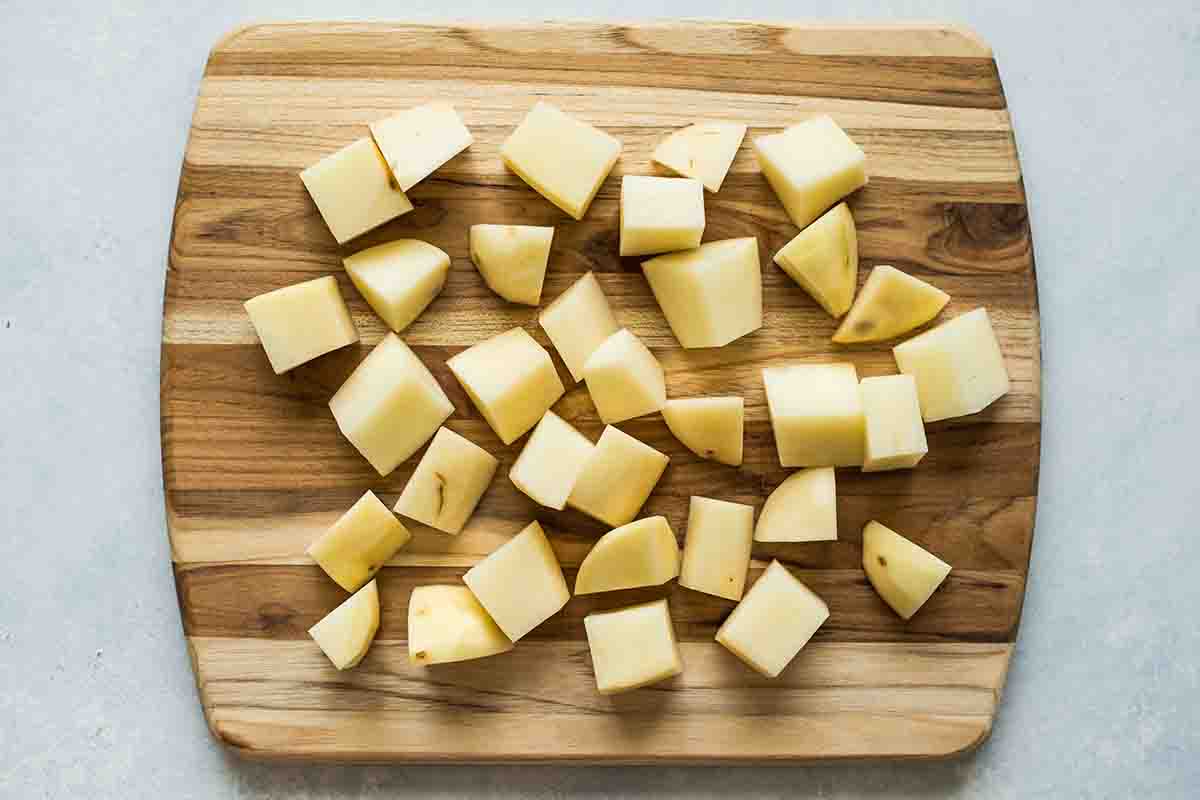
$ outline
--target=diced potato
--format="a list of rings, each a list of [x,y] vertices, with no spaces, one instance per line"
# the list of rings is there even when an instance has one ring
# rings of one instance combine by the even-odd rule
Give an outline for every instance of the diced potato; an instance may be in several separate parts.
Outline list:
[[[671,178],[648,176],[625,175],[622,179],[620,210],[619,256],[626,257],[696,248],[700,243],[705,225],[703,187],[700,182],[689,178]]]
[[[833,341],[839,343],[860,343],[884,341],[905,334],[934,318],[949,301],[950,296],[938,288],[887,265],[879,265],[872,270],[854,304],[833,336]]]
[[[723,346],[762,327],[762,288],[757,239],[748,237],[706,243],[695,249],[656,257],[643,263],[643,270],[657,301],[680,344],[686,348],[718,347]]]
[[[928,422],[978,413],[1009,391],[1010,382],[999,345],[986,308],[978,308],[893,347],[893,352],[900,371],[915,377],[923,419]]]
[[[466,572],[463,580],[506,636],[514,643],[561,609],[569,601],[570,595],[557,558],[541,526],[535,520],[513,538],[501,546]]]
[[[548,103],[539,101],[520,124],[502,145],[501,156],[505,165],[545,198],[577,220],[582,219],[604,180],[616,162],[621,150],[621,143],[610,135],[561,111]]]
[[[747,129],[745,124],[726,122],[702,122],[672,132],[657,145],[652,155],[653,161],[682,176],[698,179],[710,192],[718,192],[740,146]]]
[[[469,229],[469,248],[471,259],[489,287],[501,297],[511,302],[535,306],[539,304],[554,234],[554,227],[517,225],[477,224]]]
[[[774,262],[818,303],[830,316],[840,317],[850,309],[857,287],[858,254],[856,230],[852,214],[844,202],[836,205],[802,230],[774,256]]]
[[[296,284],[259,295],[245,302],[244,306],[276,374],[281,374],[317,357],[358,341],[358,334],[333,276],[328,276]]]
[[[548,352],[522,328],[514,328],[474,345],[448,360],[447,364],[472,401],[504,444],[510,444],[534,426],[565,391]]]
[[[343,264],[353,283],[372,308],[394,332],[399,333],[415,320],[441,292],[445,284],[450,265],[450,258],[444,251],[423,241],[411,239],[402,239],[372,247],[345,258]]]
[[[400,188],[407,191],[473,143],[473,137],[451,104],[442,102],[434,102],[408,109],[369,126],[373,138]]]
[[[611,694],[638,688],[681,674],[683,668],[666,599],[614,610],[589,614],[584,620],[598,691],[602,694]]]
[[[392,176],[383,157],[370,137],[364,137],[300,172],[300,177],[329,229],[340,245],[364,233],[413,210],[412,204]]]
[[[542,505],[559,510],[563,510],[579,475],[594,449],[594,445],[582,434],[552,411],[548,411],[533,431],[511,469],[509,475],[511,481],[520,491]]]
[[[611,526],[617,527],[632,521],[651,493],[668,464],[668,457],[615,427],[607,426],[579,475],[568,499],[568,505]]]
[[[816,467],[797,471],[781,482],[766,500],[756,527],[754,539],[760,542],[801,542],[837,540],[836,485],[834,467]]]
[[[807,643],[829,616],[829,610],[823,600],[802,583],[787,569],[777,561],[773,561],[754,584],[717,632],[715,639],[752,668],[770,678],[777,677]]]
[[[539,316],[539,322],[566,365],[576,382],[583,380],[583,368],[590,355],[610,336],[618,331],[619,327],[603,291],[592,272],[588,272],[546,307]]]
[[[420,360],[398,336],[389,332],[358,366],[328,402],[340,430],[381,475],[385,476],[416,452],[454,411],[454,407],[434,377]]]
[[[338,670],[346,670],[358,665],[369,650],[379,626],[380,611],[376,580],[371,580],[308,630],[308,633]]]
[[[660,362],[640,340],[625,328],[612,335],[596,348],[585,364],[583,373],[592,399],[603,422],[610,424],[659,411],[666,402],[665,374]]]
[[[576,595],[595,593],[662,584],[678,576],[680,567],[680,553],[675,536],[664,516],[654,516],[627,524],[610,531],[599,539],[585,557],[578,570],[574,591]]]
[[[511,650],[513,645],[466,586],[430,585],[414,587],[410,597],[408,619],[408,646],[410,663],[423,666],[464,661],[495,655]]]
[[[785,467],[828,466],[862,466],[865,446],[865,423],[854,364],[796,364],[791,366],[764,368],[763,375],[771,420],[781,465]]]
[[[951,566],[906,538],[875,521],[871,521],[863,528],[863,567],[869,580],[880,596],[897,614],[907,620],[919,610],[950,573]]]
[[[340,586],[348,592],[356,592],[402,547],[410,540],[411,534],[377,497],[370,489],[324,533],[308,547],[306,553]]]
[[[754,139],[754,147],[761,169],[795,225],[803,229],[841,199],[867,183],[864,153],[830,117],[822,115],[790,127],[780,133]]]
[[[744,400],[740,397],[702,397],[704,398],[668,399],[662,409],[663,418],[672,434],[691,451],[702,458],[713,460],[726,465],[741,466],[743,457]]]
[[[751,557],[754,528],[754,507],[746,505],[702,497],[692,496],[690,502],[688,525],[679,577],[679,584],[693,590],[736,601],[742,597]]]
[[[482,448],[448,428],[443,427],[438,430],[405,487],[394,508],[395,512],[449,534],[458,534],[467,523],[490,484],[499,463],[497,459]]]
[[[866,425],[866,446],[863,472],[871,472],[914,467],[929,452],[920,410],[915,380],[908,374],[863,378],[860,387]]]

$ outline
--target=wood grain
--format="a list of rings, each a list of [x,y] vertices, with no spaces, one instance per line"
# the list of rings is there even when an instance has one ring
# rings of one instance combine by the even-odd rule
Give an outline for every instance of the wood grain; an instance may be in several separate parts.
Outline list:
[[[162,347],[162,442],[169,531],[181,611],[206,716],[215,736],[241,753],[258,757],[375,760],[703,762],[945,756],[971,748],[989,732],[1019,623],[1036,511],[1040,424],[1040,336],[1032,248],[1021,172],[1000,80],[989,48],[968,32],[940,26],[792,26],[739,23],[462,25],[314,24],[255,25],[219,41],[207,64],[185,154],[168,261]],[[778,465],[759,372],[764,365],[848,359],[865,376],[895,372],[888,346],[833,347],[831,320],[769,260],[796,232],[756,167],[749,139],[820,112],[832,114],[867,152],[871,184],[851,197],[864,269],[887,262],[935,283],[953,296],[943,319],[982,305],[989,307],[1013,382],[1010,394],[977,416],[928,425],[930,453],[917,470],[870,475],[839,469],[837,542],[756,545],[752,579],[772,557],[783,559],[828,602],[833,615],[801,656],[774,682],[758,677],[711,640],[733,604],[672,585],[575,599],[503,657],[427,670],[407,664],[405,623],[409,592],[416,584],[457,582],[464,571],[536,517],[548,530],[569,579],[603,527],[576,512],[541,509],[514,489],[506,474],[523,441],[503,447],[444,366],[446,359],[475,342],[518,324],[548,345],[532,309],[504,303],[486,288],[468,259],[466,229],[476,221],[555,225],[556,234],[544,296],[551,301],[585,271],[594,271],[623,323],[644,339],[664,364],[670,396],[738,393],[746,399],[746,459],[736,470],[699,460],[674,440],[657,414],[621,425],[672,459],[645,512],[665,514],[682,541],[693,493],[760,505],[786,474]],[[448,425],[498,456],[502,466],[467,528],[455,538],[413,523],[414,540],[380,572],[382,624],[377,643],[357,670],[337,674],[304,632],[346,595],[304,556],[304,548],[367,488],[394,503],[421,454],[381,479],[339,434],[327,399],[385,331],[340,268],[344,254],[405,235],[431,241],[453,259],[446,290],[404,335],[456,404]],[[720,194],[706,196],[706,240],[755,235],[763,262],[765,327],[714,352],[679,350],[634,260],[615,255],[620,175],[657,173],[648,156],[666,131],[703,119],[738,119],[751,128]],[[452,101],[475,136],[475,144],[409,193],[417,210],[341,248],[332,240],[297,176],[298,170],[366,133],[366,123],[433,97]],[[539,97],[619,136],[625,150],[584,221],[572,222],[501,166],[498,145]],[[596,695],[581,621],[586,612],[655,597],[669,598],[687,669],[673,681],[613,699]],[[337,277],[363,341],[278,377],[270,370],[241,303],[254,294],[327,273]],[[955,572],[919,615],[905,624],[879,600],[860,571],[861,526],[872,518],[890,524],[950,562]],[[584,386],[574,387],[555,353],[569,390],[554,409],[595,439],[602,427]]]

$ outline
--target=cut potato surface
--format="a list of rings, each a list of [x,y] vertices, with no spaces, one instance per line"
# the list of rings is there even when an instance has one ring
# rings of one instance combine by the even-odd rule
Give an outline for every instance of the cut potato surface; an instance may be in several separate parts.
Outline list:
[[[579,567],[574,589],[576,595],[657,585],[664,583],[679,575],[680,565],[680,553],[675,536],[664,516],[654,516],[627,524],[608,532],[597,541]]]
[[[410,540],[411,534],[377,497],[370,489],[324,533],[307,548],[306,553],[342,588],[349,592],[357,591],[402,547]]]
[[[706,243],[695,249],[656,257],[643,263],[642,268],[656,299],[680,345],[686,348],[702,348],[723,346],[762,327],[762,287],[757,238],[746,237]]]
[[[414,587],[410,596],[407,633],[410,664],[426,666],[476,659],[506,652],[513,648],[513,644],[479,603],[470,589],[465,586],[433,585]]]
[[[584,379],[583,369],[588,358],[605,340],[620,329],[606,297],[592,272],[588,272],[546,307],[539,316],[539,322],[571,373],[572,378],[577,382]]]
[[[450,257],[439,248],[420,240],[403,239],[372,247],[347,257],[343,261],[346,270],[355,286],[371,307],[395,333],[399,333],[416,319],[442,291],[450,266]]]
[[[740,466],[743,459],[744,400],[740,397],[705,397],[667,400],[662,409],[663,418],[672,434],[692,452],[701,457],[732,466]]]
[[[809,589],[777,561],[773,561],[754,584],[718,631],[716,640],[752,668],[770,678],[777,677],[795,657],[829,616],[829,609],[822,599]]]
[[[893,354],[901,372],[913,376],[916,382],[923,419],[930,422],[977,413],[1007,393],[1011,385],[999,345],[986,308],[979,308],[955,318],[894,347]]]
[[[679,584],[693,590],[736,601],[742,597],[751,557],[754,528],[754,508],[751,506],[696,496],[692,496],[690,502],[688,524],[679,577]]]
[[[376,581],[372,580],[309,629],[308,633],[338,670],[349,669],[359,664],[371,646],[380,623],[380,609]]]
[[[471,226],[469,233],[469,250],[472,261],[489,287],[501,297],[511,302],[535,306],[539,304],[555,228],[540,226],[479,224]]]
[[[881,471],[915,467],[929,450],[920,410],[915,380],[908,374],[864,378],[860,385],[866,424],[866,447],[863,472]]]
[[[548,103],[539,101],[501,147],[501,156],[506,166],[546,199],[577,220],[582,219],[604,180],[616,162],[621,150],[621,143],[614,137],[561,111]]]
[[[916,613],[943,582],[951,570],[951,566],[894,531],[875,521],[871,521],[863,528],[863,567],[869,580],[882,599],[899,615],[907,620]]]
[[[333,276],[325,276],[261,294],[243,303],[275,373],[280,374],[322,355],[358,341],[358,334]]]
[[[864,153],[830,117],[822,115],[790,127],[780,133],[754,139],[754,147],[761,169],[795,225],[804,228],[844,197],[867,183]]]
[[[463,579],[484,608],[508,638],[514,643],[561,609],[571,597],[557,558],[541,526],[535,521],[466,572]]]
[[[491,482],[499,463],[497,459],[485,450],[448,428],[440,427],[406,485],[394,508],[395,512],[449,534],[459,534],[470,518]]]
[[[665,470],[669,460],[667,456],[615,427],[607,426],[586,462],[568,499],[568,505],[615,528],[632,521],[646,501]]]
[[[416,452],[454,411],[454,407],[439,384],[422,362],[396,334],[388,333],[346,380],[328,403],[340,430],[381,475],[385,476]]]
[[[879,265],[872,270],[854,304],[832,338],[835,343],[862,343],[883,341],[905,334],[934,318],[949,301],[950,296],[938,288],[887,265]]]
[[[865,424],[856,370],[853,364],[796,364],[791,366],[764,368],[763,375],[769,411],[781,465],[785,467],[830,466],[862,466],[865,447]]]
[[[839,203],[801,231],[774,256],[773,261],[818,303],[830,316],[839,317],[846,313],[854,300],[857,283],[858,261],[857,232],[851,212],[845,203]]]
[[[370,137],[365,137],[330,155],[300,173],[300,177],[334,238],[341,244],[413,210],[412,204],[392,176],[383,157]]]
[[[682,176],[698,179],[711,193],[719,191],[747,131],[747,126],[741,123],[723,122],[705,122],[691,125],[671,133],[658,144],[652,154],[653,161]]]
[[[673,178],[627,175],[622,178],[620,206],[619,254],[623,257],[643,255],[695,248],[700,244],[705,224],[703,188],[699,181],[688,178]]]
[[[610,611],[588,614],[584,620],[598,691],[603,695],[635,689],[681,674],[683,667],[666,599]]]
[[[559,510],[564,509],[577,480],[594,449],[592,442],[552,411],[547,411],[530,436],[509,472],[510,481],[523,493],[542,505]]]
[[[642,342],[627,329],[621,329],[600,344],[587,360],[583,373],[591,397],[603,422],[611,424],[659,411],[666,402],[665,374],[660,362]]]
[[[514,328],[475,345],[448,360],[447,364],[474,404],[505,445],[510,444],[534,426],[565,391],[548,352],[522,328]]]
[[[765,502],[756,527],[754,539],[761,542],[804,542],[837,540],[836,492],[835,471],[833,467],[817,467],[798,471],[787,478],[772,492]]]
[[[441,102],[433,102],[406,110],[369,126],[373,138],[386,162],[391,173],[402,190],[407,191],[456,155],[469,147],[474,139],[451,104]]]

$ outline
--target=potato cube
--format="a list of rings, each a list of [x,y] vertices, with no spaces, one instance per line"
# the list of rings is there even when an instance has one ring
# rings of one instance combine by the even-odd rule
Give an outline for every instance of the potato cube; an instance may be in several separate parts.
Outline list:
[[[695,249],[656,257],[643,263],[643,270],[657,301],[681,346],[688,348],[721,347],[762,327],[762,284],[756,237],[747,237],[706,243]]]
[[[430,585],[414,587],[410,596],[408,618],[408,639],[409,659],[411,664],[425,666],[476,659],[510,651],[514,646],[466,586]]]
[[[861,343],[882,341],[900,336],[924,324],[935,317],[950,300],[949,294],[928,283],[887,265],[878,265],[873,268],[852,307],[833,336],[835,343]]]
[[[866,426],[865,454],[863,472],[881,471],[914,467],[929,452],[920,410],[915,380],[912,376],[903,374],[863,378],[860,387]]]
[[[683,667],[666,599],[614,610],[589,614],[584,620],[598,691],[602,694],[611,694],[645,686],[681,674]]]
[[[539,303],[550,254],[554,227],[516,225],[476,224],[469,229],[469,250],[472,261],[489,287],[501,297],[511,302],[535,306]]]
[[[333,276],[325,276],[261,294],[245,302],[244,306],[266,352],[269,361],[276,374],[281,374],[314,358],[358,341],[358,334]]]
[[[830,117],[822,115],[790,127],[780,133],[754,139],[754,147],[761,169],[795,225],[803,229],[841,199],[867,183],[864,153]]]
[[[702,122],[672,132],[657,145],[652,155],[653,161],[682,176],[698,179],[711,192],[717,192],[729,170],[747,130],[747,126],[741,123],[719,122]]]
[[[781,465],[785,467],[800,466],[862,466],[865,446],[865,423],[855,367],[851,364],[797,364],[783,367],[764,368],[763,373],[769,411]]]
[[[844,202],[838,204],[802,230],[774,255],[773,261],[802,288],[831,316],[840,317],[851,308],[857,286],[858,256],[856,226],[848,206]]]
[[[703,185],[694,179],[625,175],[622,180],[620,211],[619,255],[624,257],[696,248],[700,243],[705,224]]]
[[[978,308],[940,325],[894,347],[893,352],[900,371],[915,378],[923,419],[928,422],[977,413],[1008,392],[1010,384],[1002,353],[986,308]]]
[[[509,478],[520,491],[542,505],[559,510],[563,509],[581,471],[594,450],[594,445],[582,434],[552,411],[547,411],[530,436],[510,470]]]
[[[829,617],[827,605],[777,561],[773,561],[754,584],[717,632],[716,641],[758,672],[770,678],[777,677]]]
[[[733,466],[741,466],[743,458],[744,398],[734,396],[670,399],[663,405],[662,412],[665,423],[674,436],[691,451],[700,457]]]
[[[653,490],[668,464],[668,457],[615,427],[607,426],[578,477],[568,500],[568,505],[613,527],[621,526],[633,520]]]
[[[663,584],[679,575],[680,553],[676,538],[665,517],[655,516],[625,524],[610,531],[598,539],[580,565],[574,589],[576,595],[618,590]]]
[[[950,573],[951,566],[923,548],[876,521],[869,521],[862,531],[862,564],[869,581],[883,600],[902,618],[909,619],[923,606]]]
[[[660,362],[640,340],[626,329],[621,329],[603,342],[590,356],[584,367],[584,375],[590,395],[603,422],[610,424],[659,411],[666,402],[665,374]]]
[[[781,482],[768,497],[760,514],[754,537],[758,542],[796,542],[829,541],[838,539],[835,470],[831,467],[816,467],[797,471]]]
[[[423,241],[411,239],[402,239],[372,247],[345,258],[343,264],[353,283],[372,308],[394,332],[399,333],[416,319],[441,292],[445,284],[450,265],[450,258],[444,251]]]
[[[376,580],[371,580],[308,630],[309,634],[338,670],[350,669],[358,664],[369,650],[379,626],[380,612]]]
[[[751,557],[754,528],[754,510],[752,506],[702,497],[692,496],[690,502],[688,524],[679,579],[679,584],[693,590],[736,601],[742,597]]]
[[[561,609],[569,601],[570,595],[557,558],[541,526],[535,521],[466,572],[463,580],[504,633],[514,643]]]
[[[502,145],[501,156],[506,165],[542,196],[577,220],[582,218],[620,154],[621,143],[610,135],[561,111],[548,103],[539,101]]]
[[[588,272],[546,307],[539,316],[539,322],[566,365],[576,383],[584,379],[583,368],[590,355],[610,336],[618,331],[619,327],[603,291],[592,272]]]
[[[468,148],[473,143],[473,137],[451,105],[443,102],[434,102],[406,110],[370,125],[370,132],[396,181],[402,190],[407,191],[459,153]]]
[[[398,336],[389,332],[358,366],[328,402],[340,430],[381,475],[386,476],[419,449],[454,411],[454,407],[434,377],[420,360]]]
[[[340,245],[362,234],[412,210],[413,206],[401,188],[395,182],[371,137],[364,137],[300,172],[300,177],[329,229]]]
[[[514,328],[474,345],[448,360],[447,364],[474,404],[504,444],[510,444],[534,426],[565,391],[548,352],[522,328]]]
[[[497,459],[485,450],[452,430],[443,427],[438,430],[405,487],[394,508],[395,512],[449,534],[458,534],[467,523],[490,484],[499,463]]]
[[[348,592],[356,592],[403,546],[410,540],[411,534],[377,497],[370,489],[324,533],[307,548],[306,553],[340,586]]]

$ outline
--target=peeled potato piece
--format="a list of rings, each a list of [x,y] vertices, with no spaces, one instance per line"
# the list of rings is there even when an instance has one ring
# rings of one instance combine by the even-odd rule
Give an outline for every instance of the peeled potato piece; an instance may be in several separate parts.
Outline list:
[[[309,634],[339,671],[355,667],[369,650],[379,626],[380,612],[376,581],[372,580],[309,629]]]
[[[741,123],[721,122],[702,122],[672,132],[657,145],[652,155],[653,161],[682,176],[698,179],[710,193],[719,191],[746,133],[747,126]]]
[[[875,521],[870,521],[863,529],[862,564],[869,580],[880,596],[896,613],[905,619],[910,619],[924,604],[950,573],[951,566],[894,531]]]
[[[884,341],[905,334],[934,318],[949,301],[950,296],[938,288],[887,265],[879,265],[873,269],[850,310],[833,336],[833,342],[846,344]]]
[[[664,516],[654,516],[624,525],[611,531],[600,538],[589,552],[579,567],[574,590],[577,595],[662,584],[678,576],[680,567],[680,552],[674,534]]]

